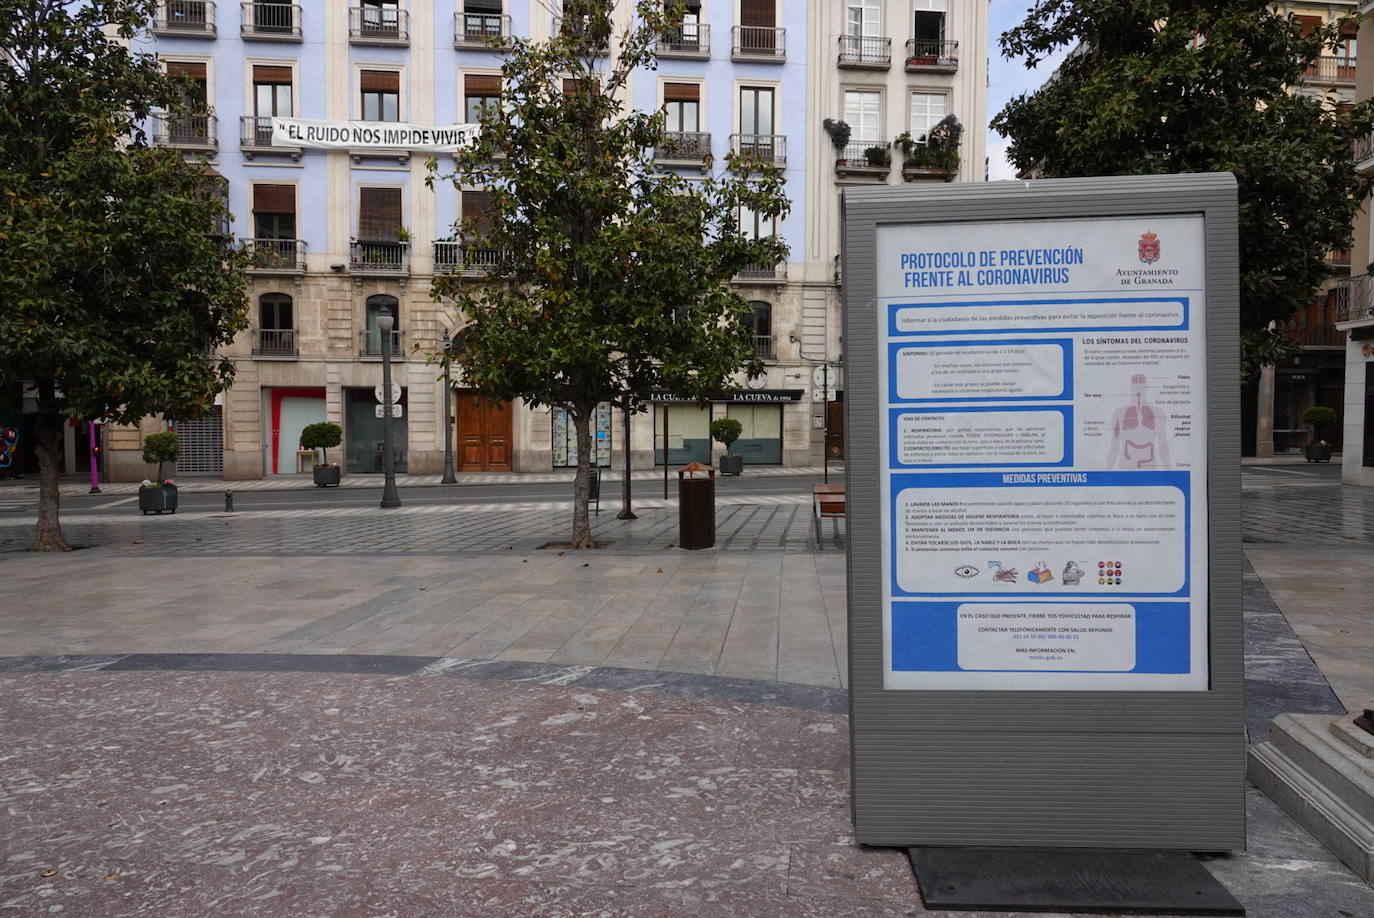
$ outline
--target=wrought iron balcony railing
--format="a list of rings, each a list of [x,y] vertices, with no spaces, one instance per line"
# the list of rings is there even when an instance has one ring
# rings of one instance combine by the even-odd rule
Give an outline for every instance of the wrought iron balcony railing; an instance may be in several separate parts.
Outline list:
[[[212,113],[181,113],[155,112],[152,117],[154,124],[154,142],[159,145],[196,150],[217,150],[217,125],[216,116]]]
[[[1353,146],[1353,156],[1356,163],[1359,164],[1364,163],[1374,158],[1374,134],[1368,134],[1356,139]]]
[[[852,141],[839,151],[837,159],[837,168],[843,167],[852,168],[859,167],[886,168],[891,166],[891,152],[889,143],[873,140]]]
[[[299,4],[269,0],[245,0],[241,5],[241,34],[244,38],[279,41],[302,41],[302,10]]]
[[[786,57],[784,28],[753,26],[733,26],[732,31],[732,57],[753,60],[784,62]]]
[[[299,160],[303,152],[302,148],[297,146],[277,146],[273,144],[272,117],[267,116],[242,115],[240,119],[240,147],[247,159],[252,160],[255,155],[272,152],[291,156],[294,160]]]
[[[839,37],[839,45],[838,66],[843,67],[868,68],[888,68],[891,62],[891,38],[856,35],[844,35]]]
[[[350,245],[350,269],[355,272],[370,273],[390,273],[399,274],[408,272],[408,244],[400,241],[352,241]]]
[[[1367,319],[1374,317],[1374,275],[1362,274],[1338,281],[1332,292],[1336,305],[1336,321],[1340,322]]]
[[[662,143],[655,148],[654,158],[659,161],[678,161],[696,163],[704,162],[711,149],[711,134],[707,132],[665,132]]]
[[[172,36],[212,38],[216,37],[215,4],[210,0],[164,0],[156,9],[153,25],[153,33]]]
[[[259,329],[254,332],[253,355],[263,357],[298,357],[298,351],[296,341],[296,333],[294,329]]]
[[[701,23],[681,23],[666,28],[659,38],[655,49],[658,56],[665,57],[707,58],[710,53],[710,25]]]
[[[409,45],[408,27],[409,23],[408,11],[391,6],[350,7],[349,14],[349,27],[350,43],[357,44]]]
[[[747,266],[739,271],[735,278],[737,282],[764,282],[771,283],[786,279],[786,265],[782,263],[763,262]]]
[[[752,342],[754,355],[760,359],[769,360],[775,359],[774,342],[774,337],[771,335],[752,335]]]
[[[279,271],[302,273],[306,270],[305,256],[306,250],[306,241],[295,239],[251,238],[243,241],[244,249],[253,255],[252,270],[265,271]]]
[[[731,134],[731,150],[737,154],[757,156],[767,162],[781,166],[786,164],[786,136],[771,134]]]
[[[958,42],[918,39],[911,39],[906,42],[906,69],[910,71],[929,70],[933,69],[940,70],[956,69],[958,65]]]
[[[434,242],[434,273],[486,274],[500,261],[500,250],[472,246],[452,240],[442,240]]]
[[[1289,340],[1303,347],[1344,347],[1346,340],[1346,333],[1338,329],[1332,323],[1310,323],[1303,321],[1289,321],[1280,326],[1280,333]]]
[[[1353,56],[1318,56],[1304,71],[1305,80],[1343,85],[1351,85],[1355,84],[1357,59]]]
[[[510,37],[511,16],[502,14],[456,12],[454,16],[454,47],[480,47],[490,42]]]
[[[367,329],[360,331],[360,356],[366,357],[381,358],[383,354],[382,350],[384,338],[382,332],[376,329]],[[394,328],[390,334],[390,355],[393,360],[404,358],[401,346],[403,331]]]

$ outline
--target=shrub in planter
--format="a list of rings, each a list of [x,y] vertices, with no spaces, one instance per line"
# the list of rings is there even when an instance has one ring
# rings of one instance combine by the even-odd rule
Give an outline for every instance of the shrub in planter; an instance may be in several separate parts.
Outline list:
[[[1327,406],[1320,406],[1314,405],[1306,409],[1303,414],[1301,420],[1305,423],[1312,425],[1314,432],[1314,439],[1306,447],[1305,454],[1308,461],[1329,461],[1331,457],[1331,446],[1322,436],[1323,430],[1336,422],[1336,415],[1333,409]]]
[[[880,146],[871,146],[865,149],[864,154],[867,165],[876,167],[890,165],[890,154],[888,150]]]
[[[341,478],[341,468],[336,464],[329,463],[327,457],[327,448],[336,447],[341,443],[342,433],[340,425],[330,422],[320,422],[306,426],[302,431],[299,442],[304,449],[321,449],[324,461],[314,465],[312,470],[314,482],[317,486],[339,485]]]
[[[142,457],[145,462],[158,464],[156,481],[144,480],[139,487],[139,508],[145,516],[149,512],[161,513],[165,511],[175,513],[177,505],[177,489],[173,480],[165,478],[163,474],[165,463],[176,461],[182,451],[175,432],[169,430],[149,435],[144,440]]]
[[[725,453],[719,457],[718,466],[722,474],[738,476],[742,471],[743,457],[730,451],[732,445],[742,434],[742,423],[735,418],[719,418],[711,422],[709,432],[712,439],[722,444],[725,449]]]

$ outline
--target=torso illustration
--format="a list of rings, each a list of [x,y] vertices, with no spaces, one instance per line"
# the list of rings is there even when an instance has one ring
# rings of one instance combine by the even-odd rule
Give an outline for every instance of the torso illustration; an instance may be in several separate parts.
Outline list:
[[[1145,400],[1149,385],[1143,373],[1131,376],[1131,403],[1115,412],[1111,422],[1111,450],[1106,463],[1107,468],[1140,469],[1169,467],[1168,447],[1165,419]]]

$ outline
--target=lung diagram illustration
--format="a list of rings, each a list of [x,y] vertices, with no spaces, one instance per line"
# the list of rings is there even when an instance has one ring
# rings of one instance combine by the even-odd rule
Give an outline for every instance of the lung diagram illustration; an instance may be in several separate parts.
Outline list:
[[[1148,400],[1149,383],[1144,374],[1133,374],[1130,380],[1130,402],[1113,413],[1110,426],[1111,434],[1111,450],[1106,463],[1109,469],[1157,469],[1170,467],[1166,426],[1167,416],[1160,413]]]

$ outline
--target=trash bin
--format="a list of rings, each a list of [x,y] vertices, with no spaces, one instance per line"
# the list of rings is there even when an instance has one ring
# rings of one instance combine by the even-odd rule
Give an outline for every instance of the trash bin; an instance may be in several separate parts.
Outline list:
[[[680,524],[679,547],[693,550],[714,547],[715,518],[714,509],[714,479],[717,472],[714,468],[694,461],[679,470],[679,514]]]

